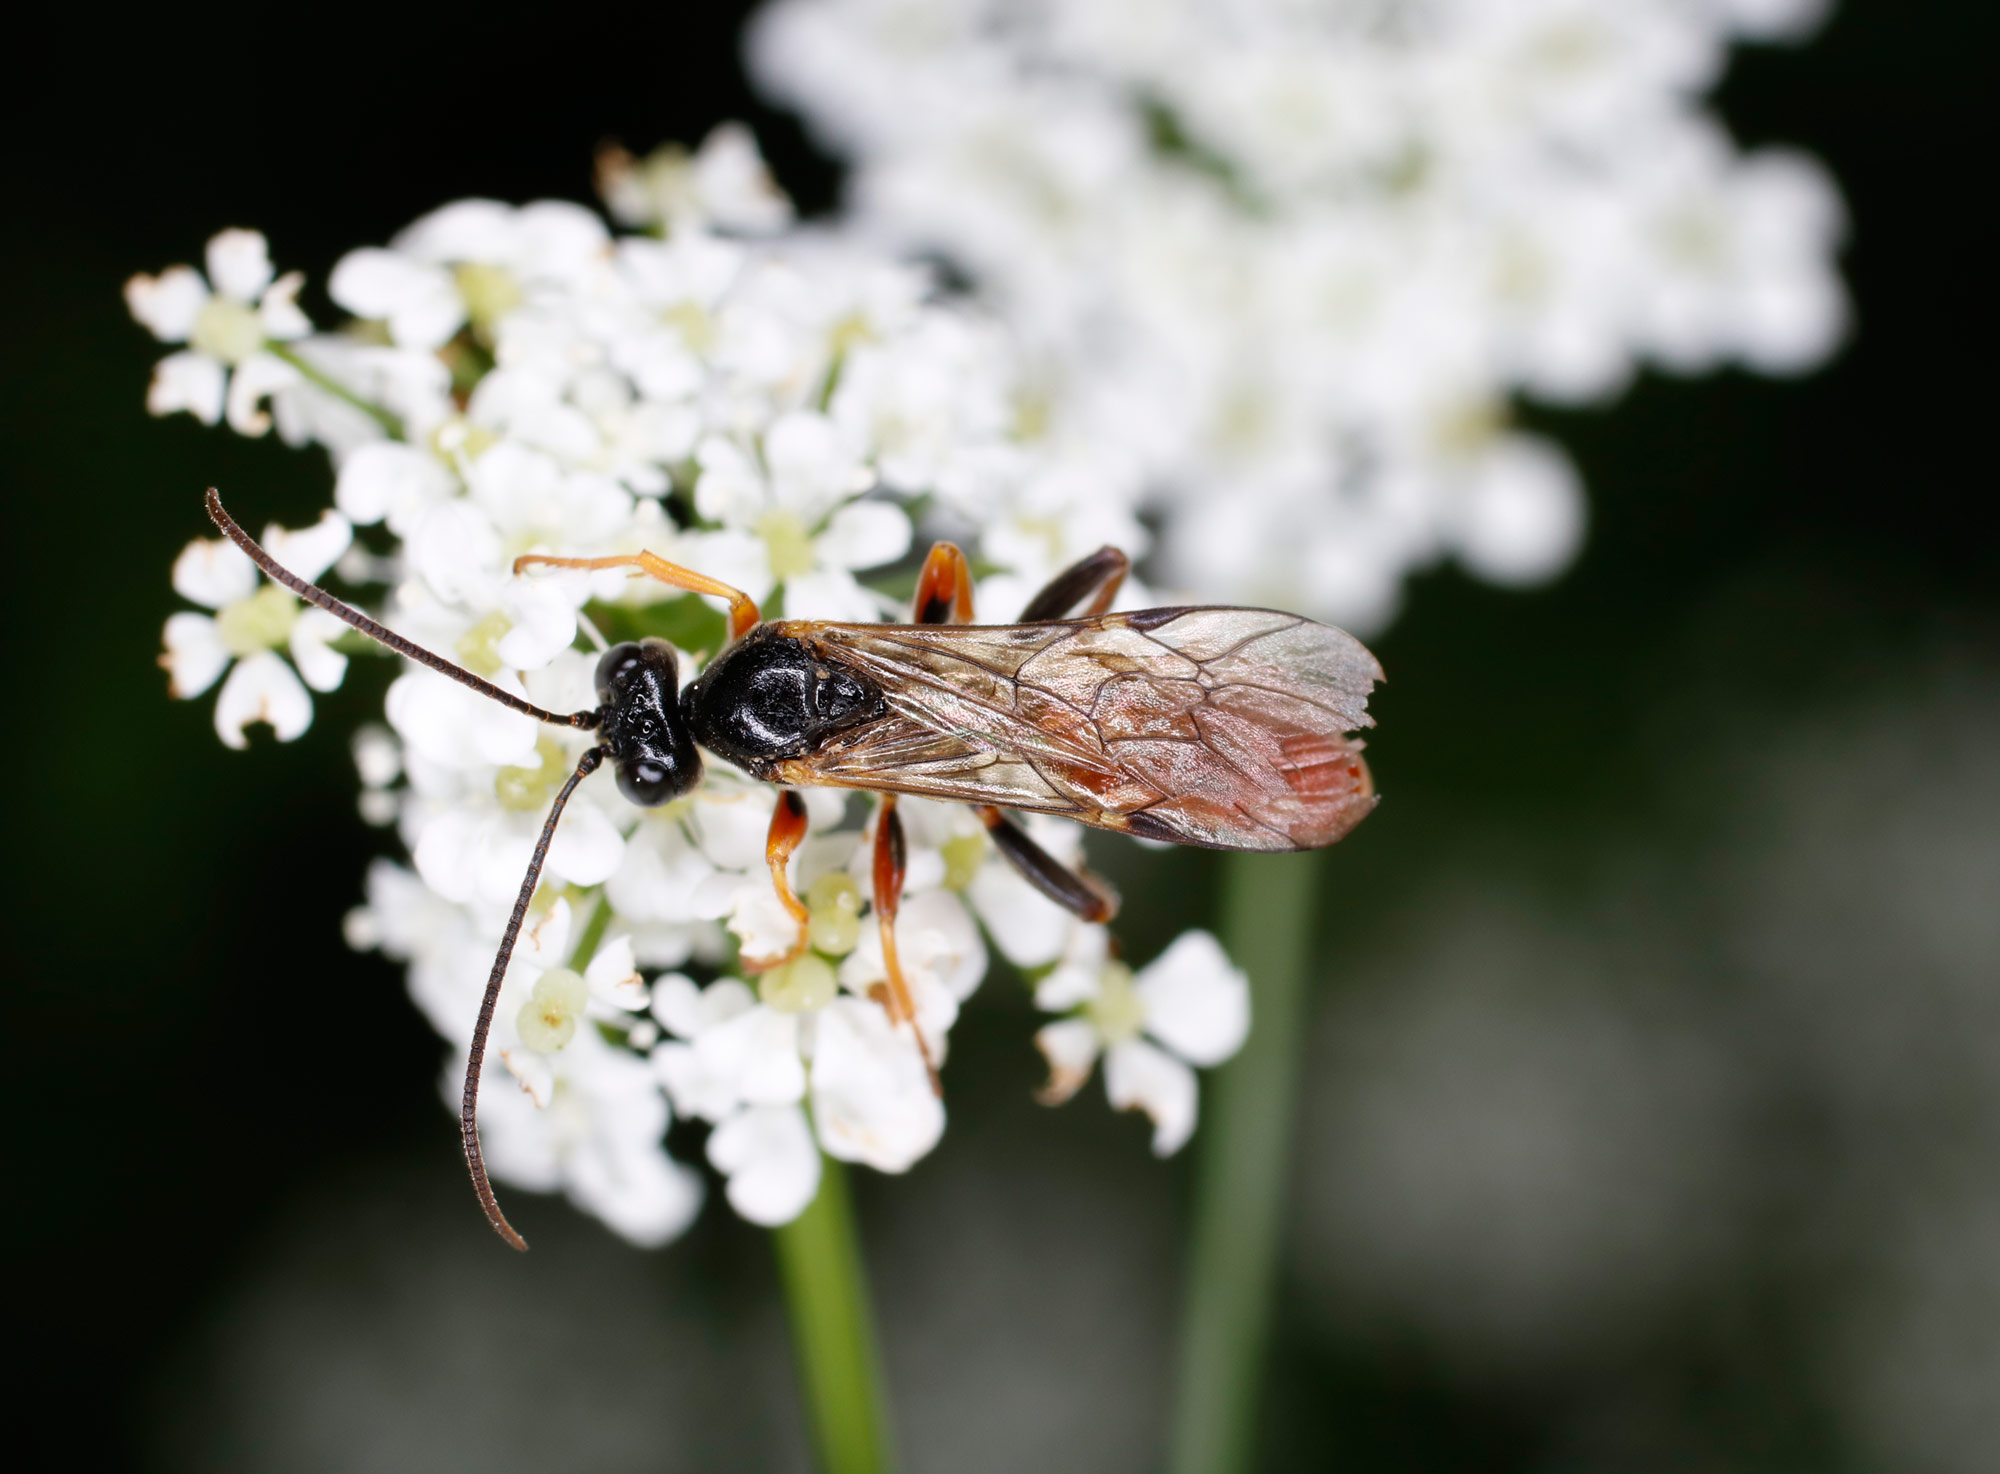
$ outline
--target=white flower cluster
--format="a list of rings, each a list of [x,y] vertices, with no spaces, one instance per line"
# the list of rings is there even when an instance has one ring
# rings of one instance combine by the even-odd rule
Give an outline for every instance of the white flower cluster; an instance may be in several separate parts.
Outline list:
[[[1689,373],[1733,361],[1763,372],[1795,372],[1822,360],[1842,334],[1846,305],[1831,259],[1843,226],[1837,191],[1815,161],[1781,149],[1741,154],[1698,100],[1720,71],[1732,33],[1766,38],[1808,30],[1823,7],[1812,0],[773,0],[751,31],[752,71],[854,166],[849,205],[857,227],[899,246],[939,252],[965,270],[1031,343],[1050,432],[1134,465],[1162,513],[1164,569],[1176,583],[1369,627],[1393,615],[1405,573],[1447,555],[1498,583],[1533,583],[1567,564],[1584,522],[1579,479],[1557,447],[1507,426],[1510,395],[1586,403],[1618,392],[1642,361]]]
[[[594,709],[597,653],[608,639],[669,636],[691,670],[725,638],[710,604],[619,570],[512,575],[516,556],[658,553],[802,617],[894,619],[900,604],[860,577],[913,551],[913,507],[977,547],[985,615],[1008,615],[1047,574],[1106,541],[1137,541],[1128,512],[1095,499],[1087,468],[1058,465],[1025,440],[1006,341],[979,318],[935,302],[923,272],[787,224],[790,212],[741,129],[722,129],[697,153],[600,161],[616,215],[646,231],[618,236],[575,204],[458,201],[338,263],[328,293],[354,320],[320,334],[296,307],[297,274],[274,281],[261,235],[227,230],[210,244],[208,280],[186,266],[127,285],[132,312],[162,340],[189,345],[160,363],[148,405],[326,447],[337,469],[333,509],[307,531],[268,530],[265,546],[301,576],[384,586],[378,616],[399,634],[552,711]],[[1055,1097],[1074,1092],[1102,1048],[1112,1101],[1150,1113],[1162,1154],[1185,1142],[1197,1114],[1194,1069],[1231,1055],[1247,1029],[1247,985],[1210,938],[1192,933],[1137,977],[1113,959],[1103,927],[1079,923],[1014,873],[968,809],[904,801],[909,861],[895,944],[916,1005],[915,1025],[893,1026],[877,996],[887,973],[870,895],[868,803],[821,790],[806,795],[811,828],[789,876],[810,915],[801,955],[769,971],[746,967],[801,940],[767,873],[765,838],[777,792],[712,761],[702,786],[657,810],[633,807],[604,772],[584,780],[565,814],[499,1000],[481,1116],[488,1162],[503,1181],[566,1194],[633,1241],[656,1244],[681,1231],[700,1202],[702,1177],[664,1149],[672,1118],[709,1123],[706,1152],[743,1217],[781,1224],[813,1199],[823,1152],[895,1173],[934,1147],[946,1121],[925,1060],[942,1063],[959,1008],[987,973],[989,944],[1038,980]],[[386,722],[355,735],[364,817],[397,827],[411,864],[376,863],[348,939],[408,963],[411,994],[458,1055],[445,1076],[453,1100],[489,966],[546,811],[590,735],[542,725],[412,662],[387,690]],[[225,679],[214,719],[232,746],[256,720],[293,739],[366,642],[260,575],[231,543],[198,541],[175,564],[175,588],[215,613],[173,615],[162,661],[183,698]],[[1075,828],[1036,820],[1030,830],[1061,859],[1078,855]]]

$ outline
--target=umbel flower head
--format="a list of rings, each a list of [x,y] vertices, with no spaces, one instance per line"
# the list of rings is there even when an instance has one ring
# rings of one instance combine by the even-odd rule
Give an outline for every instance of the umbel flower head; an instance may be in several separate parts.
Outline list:
[[[1508,426],[1514,393],[1570,404],[1614,395],[1644,362],[1690,373],[1733,362],[1761,372],[1797,372],[1821,361],[1841,337],[1846,309],[1832,259],[1843,225],[1837,191],[1814,161],[1780,148],[1741,154],[1699,104],[1733,33],[1767,37],[1809,29],[1823,0],[1323,0],[994,3],[990,0],[772,0],[752,23],[752,73],[849,163],[854,229],[952,260],[1026,341],[1050,431],[1130,466],[1156,508],[1167,574],[1212,596],[1310,611],[1359,629],[1391,618],[1406,574],[1446,556],[1497,584],[1534,584],[1562,570],[1581,542],[1581,483],[1558,447]]]
[[[332,572],[389,629],[541,709],[593,710],[599,652],[612,642],[659,635],[679,650],[684,684],[727,639],[713,604],[618,569],[514,573],[519,556],[610,557],[647,550],[738,587],[785,616],[877,621],[903,608],[882,580],[912,550],[919,518],[949,528],[979,559],[983,616],[1010,616],[1040,579],[1107,540],[1143,542],[1129,502],[1033,434],[1013,349],[990,321],[939,299],[924,272],[825,232],[791,227],[744,132],[722,129],[696,153],[611,161],[606,184],[627,235],[576,204],[455,201],[336,264],[328,290],[353,320],[319,332],[291,307],[299,279],[246,268],[248,233],[226,232],[210,250],[212,293],[189,267],[137,279],[127,293],[141,321],[244,385],[232,428],[324,445],[333,462],[332,506],[307,530],[268,530],[265,547],[304,579]],[[627,802],[608,770],[583,778],[557,827],[493,1016],[481,1123],[493,1175],[516,1186],[563,1193],[635,1243],[663,1243],[698,1210],[704,1177],[663,1145],[674,1118],[708,1125],[707,1156],[735,1210],[761,1225],[787,1222],[814,1197],[822,1153],[900,1173],[935,1148],[947,1125],[930,1067],[949,1067],[949,1032],[996,951],[1032,974],[1083,954],[1100,935],[1022,880],[966,809],[905,800],[906,880],[893,937],[916,1017],[895,1024],[880,1002],[887,966],[870,884],[871,804],[807,789],[807,836],[788,864],[804,925],[777,900],[765,852],[777,791],[714,761],[697,788],[654,809]],[[543,725],[412,662],[387,682],[382,722],[356,734],[365,816],[393,828],[407,858],[374,863],[346,937],[406,964],[412,998],[451,1048],[443,1089],[454,1105],[488,971],[547,812],[593,734]],[[229,542],[198,540],[175,564],[175,589],[203,609],[171,616],[162,663],[184,699],[222,682],[215,723],[231,746],[257,721],[293,740],[351,663],[328,643],[340,623],[268,583]],[[1200,1039],[1148,1022],[1175,1059],[1212,1064],[1241,1042],[1242,1008],[1216,1010]],[[1177,1146],[1194,1122],[1192,1075],[1155,1090],[1114,1085],[1114,1100],[1172,1116],[1155,1146]],[[1241,997],[1241,978],[1214,945],[1171,952],[1177,976]],[[1038,819],[1031,832],[1061,858],[1077,854],[1074,829]],[[210,398],[155,391],[148,406],[213,418]],[[1141,1045],[1119,1036],[1106,1068],[1124,1080]]]

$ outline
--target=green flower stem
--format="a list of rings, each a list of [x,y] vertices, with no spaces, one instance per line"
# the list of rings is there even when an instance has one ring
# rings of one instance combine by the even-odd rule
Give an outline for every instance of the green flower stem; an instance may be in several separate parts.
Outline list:
[[[1314,918],[1317,857],[1232,855],[1225,860],[1222,931],[1227,952],[1249,974],[1253,1025],[1243,1051],[1205,1084],[1189,1274],[1169,1467],[1173,1474],[1241,1474],[1252,1467],[1283,1217],[1285,1181],[1305,1020],[1307,962]]]
[[[400,418],[386,409],[362,398],[353,391],[332,378],[286,343],[273,340],[265,343],[266,351],[296,369],[311,383],[369,416],[390,436],[399,439],[404,437],[404,425]]]
[[[797,1219],[774,1230],[773,1236],[792,1326],[794,1347],[820,1474],[888,1474],[894,1467],[889,1445],[886,1409],[858,1235],[845,1168],[837,1161],[823,1157],[821,1184],[815,1199]]]

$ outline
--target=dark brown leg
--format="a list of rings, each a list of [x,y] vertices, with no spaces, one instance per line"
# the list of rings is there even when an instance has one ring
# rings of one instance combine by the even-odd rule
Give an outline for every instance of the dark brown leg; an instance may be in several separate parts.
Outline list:
[[[779,794],[767,835],[766,858],[774,888],[780,901],[798,924],[798,939],[790,950],[776,956],[740,959],[746,973],[760,973],[793,961],[807,951],[809,912],[789,886],[788,862],[807,834],[808,822],[805,805],[796,790],[782,789]]]
[[[1092,617],[1107,613],[1129,570],[1129,558],[1116,547],[1106,546],[1080,560],[1055,576],[1029,603],[1018,618],[1022,623],[1077,617]]]
[[[1064,866],[997,808],[984,805],[977,810],[996,848],[1036,890],[1088,923],[1109,922],[1117,914],[1120,899],[1110,885],[1096,876]]]

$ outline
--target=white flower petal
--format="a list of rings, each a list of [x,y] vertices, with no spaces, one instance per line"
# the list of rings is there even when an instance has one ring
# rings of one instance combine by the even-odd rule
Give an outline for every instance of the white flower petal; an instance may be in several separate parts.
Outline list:
[[[439,599],[448,604],[492,605],[503,585],[503,540],[490,518],[470,501],[454,500],[432,506],[419,517],[405,544],[405,559]]]
[[[199,352],[187,350],[167,356],[155,365],[146,400],[148,411],[157,417],[184,410],[205,424],[214,425],[222,418],[228,377],[223,365],[217,360]]]
[[[818,1189],[821,1172],[819,1151],[803,1111],[796,1106],[748,1108],[722,1123],[711,1135],[706,1149],[710,1162],[729,1177],[726,1195],[733,1208],[746,1220],[770,1228],[791,1221],[811,1203]]]
[[[239,662],[224,682],[213,714],[216,731],[225,745],[239,749],[247,746],[243,728],[254,722],[268,722],[280,742],[294,740],[309,727],[312,715],[311,699],[290,666],[274,652],[260,651]]]
[[[336,483],[335,501],[340,511],[354,523],[366,526],[385,521],[398,537],[407,537],[418,518],[428,508],[451,497],[456,481],[449,469],[433,455],[396,441],[376,441],[359,447],[342,463]]]
[[[255,302],[274,274],[265,239],[260,232],[243,229],[227,229],[210,238],[206,250],[207,275],[218,293],[244,303]]]
[[[1036,967],[1048,964],[1060,956],[1076,919],[1070,913],[1034,888],[1011,864],[996,857],[980,867],[966,893],[992,941],[1015,967]]]
[[[1107,1093],[1115,1109],[1141,1109],[1154,1121],[1153,1152],[1160,1157],[1170,1156],[1189,1140],[1197,1120],[1198,1085],[1193,1070],[1185,1063],[1139,1039],[1114,1045],[1105,1055],[1104,1070]]]
[[[306,580],[315,581],[343,555],[352,543],[352,527],[340,513],[330,509],[322,513],[320,520],[309,528],[289,530],[273,525],[266,526],[263,542],[267,551],[282,564]]]
[[[593,998],[605,1005],[626,1012],[640,1012],[647,1008],[649,999],[644,980],[637,968],[632,941],[629,935],[621,935],[603,941],[586,968],[584,975]]]
[[[1549,579],[1570,563],[1584,535],[1585,504],[1581,483],[1567,457],[1549,443],[1527,436],[1505,436],[1487,452],[1465,496],[1457,531],[1459,556],[1472,571],[1486,580],[1508,586],[1532,585]]]
[[[303,382],[298,369],[268,353],[259,352],[252,354],[236,366],[229,379],[226,400],[226,417],[231,428],[246,436],[261,436],[271,428],[271,416],[261,406],[266,398]]]
[[[694,455],[699,469],[694,495],[697,511],[705,518],[738,529],[748,529],[771,504],[763,477],[746,452],[732,441],[714,435],[700,442]]]
[[[669,974],[656,981],[652,1010],[657,1021],[681,1038],[692,1039],[755,1008],[757,1004],[753,991],[740,979],[722,978],[703,991],[681,974]]]
[[[871,480],[834,421],[814,411],[793,411],[776,418],[763,437],[764,464],[769,468],[771,491],[776,503],[797,513],[808,524],[816,522],[839,502],[869,485]]]
[[[692,1039],[700,1032],[705,1022],[702,1012],[702,993],[698,984],[684,974],[670,973],[656,978],[650,1002],[650,1011],[655,1020],[669,1031],[683,1039]]]
[[[585,887],[603,884],[619,867],[626,841],[611,818],[593,802],[572,802],[561,820],[547,855],[547,874],[554,878]]]
[[[1049,1064],[1050,1080],[1037,1094],[1044,1104],[1059,1104],[1069,1100],[1088,1079],[1101,1047],[1097,1031],[1087,1019],[1073,1018],[1049,1023],[1036,1033],[1035,1042]]]
[[[428,669],[412,668],[391,684],[385,700],[385,714],[412,753],[451,769],[476,771],[493,766],[535,766],[541,726],[535,719],[502,706]],[[494,677],[494,683],[519,693],[519,683],[507,680],[504,672]]]
[[[691,815],[693,829],[705,854],[720,868],[763,873],[765,865],[765,841],[776,800],[773,791],[760,785],[718,792],[713,785],[696,796]]]
[[[175,591],[190,601],[215,610],[248,597],[255,592],[260,579],[258,569],[241,550],[229,541],[201,539],[188,543],[174,562],[171,578]]]
[[[553,1064],[548,1056],[516,1043],[496,1051],[508,1072],[539,1109],[546,1109],[552,1101],[555,1082]]]
[[[908,552],[912,539],[912,528],[907,512],[891,502],[869,500],[851,503],[834,512],[825,530],[814,541],[815,554],[826,564],[843,569],[867,569],[894,561]]]
[[[640,821],[629,839],[619,871],[607,882],[607,895],[620,917],[636,922],[680,924],[708,918],[705,909],[696,904],[697,893],[715,872],[712,865],[686,836],[679,822],[656,817]],[[726,914],[727,904],[712,913],[716,916]]]
[[[860,585],[851,573],[838,569],[817,569],[788,580],[785,586],[785,610],[787,618],[807,618],[846,622],[878,622],[883,615],[883,600]]]
[[[838,1159],[862,1162],[884,1172],[903,1172],[930,1151],[944,1131],[944,1108],[934,1092],[920,1052],[910,1031],[892,1029],[881,1007],[858,999],[838,998],[817,1014],[811,1083],[813,1117],[823,1149]]]
[[[466,320],[464,302],[449,271],[435,263],[416,260],[398,252],[374,248],[360,248],[345,255],[336,266],[327,286],[331,299],[359,317],[386,322],[391,337],[399,346],[429,351],[443,346]]]
[[[292,271],[279,278],[264,295],[259,305],[258,315],[265,337],[270,340],[290,341],[310,334],[312,325],[295,300],[305,281],[303,272]]]
[[[695,1041],[695,1047],[712,1069],[732,1080],[740,1100],[757,1105],[794,1104],[805,1096],[806,1077],[799,1050],[799,1016],[759,1006],[708,1027]]]
[[[731,889],[729,900],[727,928],[738,938],[742,955],[748,958],[770,958],[787,953],[799,940],[799,924],[778,898],[773,886],[767,878],[756,877]]]
[[[1145,1009],[1145,1031],[1193,1064],[1207,1066],[1220,1063],[1239,1050],[1250,1026],[1250,997],[1247,977],[1232,965],[1216,939],[1204,930],[1183,933],[1159,957],[1136,975],[1134,987]]]
[[[291,630],[289,648],[292,659],[305,683],[314,691],[331,692],[341,684],[348,666],[348,657],[328,647],[328,642],[346,633],[348,627],[341,620],[321,609],[309,606],[298,617]]]
[[[587,591],[587,581],[572,586],[566,578],[546,577],[510,581],[501,590],[501,608],[513,625],[495,645],[495,654],[504,665],[523,671],[540,670],[574,643],[577,631],[576,600],[571,590]]]
[[[164,631],[164,652],[160,662],[169,675],[171,696],[187,699],[206,691],[230,663],[231,655],[222,642],[213,619],[205,615],[184,611],[168,617]]]
[[[733,1074],[718,1067],[692,1044],[670,1040],[656,1045],[649,1056],[652,1069],[672,1100],[675,1110],[684,1118],[714,1121],[723,1120],[742,1107]]]
[[[750,128],[731,120],[712,129],[691,161],[695,185],[702,205],[721,229],[761,235],[779,230],[792,221],[792,204],[773,178],[760,153]]]
[[[157,277],[140,274],[129,279],[124,286],[124,298],[133,317],[163,342],[184,342],[191,334],[199,311],[210,295],[207,285],[192,267],[181,265],[168,268]]]

